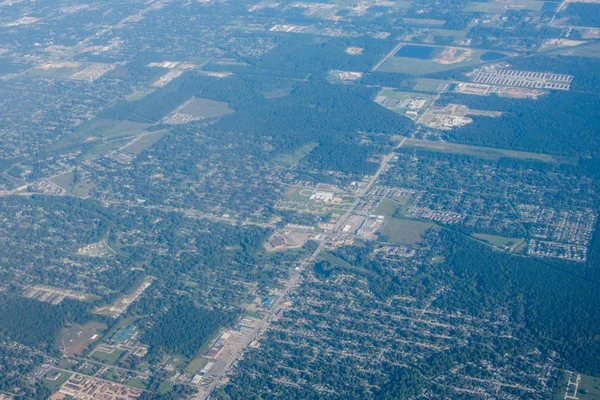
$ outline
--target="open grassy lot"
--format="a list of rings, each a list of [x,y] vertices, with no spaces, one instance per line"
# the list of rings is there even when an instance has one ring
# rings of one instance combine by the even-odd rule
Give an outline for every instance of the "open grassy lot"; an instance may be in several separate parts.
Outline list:
[[[387,218],[385,223],[381,231],[382,235],[385,236],[389,243],[410,245],[419,242],[421,239],[421,235],[429,228],[433,226],[431,223],[424,222],[405,219],[393,218]]]
[[[396,202],[392,200],[387,198],[383,198],[374,211],[375,216],[376,215],[382,215],[386,217],[392,217],[397,208],[401,206]]]
[[[431,29],[430,34],[434,36],[445,37],[465,37],[468,31],[462,30],[440,29]]]
[[[92,343],[99,339],[102,332],[108,327],[102,323],[94,322],[90,322],[84,325],[75,324],[62,330],[56,342],[57,347],[65,354],[70,356],[71,355],[82,354],[85,349]]]
[[[483,62],[480,58],[487,50],[465,48],[448,46],[441,46],[420,44],[419,47],[423,48],[428,47],[432,48],[431,58],[400,57],[396,55],[389,57],[379,65],[375,69],[380,72],[400,73],[412,75],[421,75],[459,68],[471,65],[475,65]],[[404,44],[396,50],[395,54],[402,54],[402,46],[409,46],[409,44]]]
[[[595,58],[600,58],[600,42],[592,41],[585,44],[580,45],[572,47],[568,47],[555,52],[561,55],[578,57]]]
[[[70,193],[75,185],[74,182],[74,173],[72,171],[56,176],[49,180],[62,188],[68,193]]]
[[[431,93],[439,93],[443,91],[447,90],[451,83],[451,81],[442,80],[426,78],[419,78],[413,89],[418,92]]]
[[[275,157],[275,161],[282,166],[286,168],[292,167],[305,157],[316,147],[317,147],[317,143],[312,142],[306,144],[298,149],[291,153],[280,154]]]
[[[144,133],[139,139],[133,142],[121,150],[134,154],[139,154],[146,149],[150,147],[168,133],[168,130],[158,130],[160,131],[148,132]]]
[[[70,134],[66,135],[54,144],[53,148],[59,149],[65,147],[76,144],[93,142],[100,139],[110,139],[138,135],[151,125],[150,124],[130,121],[119,121],[103,119],[94,119],[84,123],[78,127]]]
[[[44,378],[42,384],[51,391],[56,391],[63,383],[72,375],[63,371],[59,371],[54,369],[50,369]],[[56,379],[49,379],[50,377]]]
[[[506,10],[512,8],[521,10],[540,11],[544,5],[544,1],[528,0],[495,0],[493,1],[483,2],[475,1],[470,3],[465,9],[465,11],[474,12],[479,12],[491,14],[504,14]]]
[[[218,117],[232,113],[234,110],[230,109],[227,103],[201,98],[193,98],[177,110],[177,112],[191,115],[195,117],[210,118]]]
[[[590,400],[595,400],[600,399],[600,377],[596,377],[574,373],[570,376],[569,372],[564,372],[561,384],[561,389],[554,398],[556,400],[564,400],[567,389],[568,391],[569,399]],[[577,376],[580,375],[580,380],[578,385],[572,384],[577,381]],[[569,375],[572,385],[566,386],[569,381]],[[577,387],[577,391],[575,393],[575,387]]]
[[[484,234],[473,234],[472,236],[476,238],[484,241],[494,246],[505,250],[512,251],[520,246],[525,242],[525,238],[513,238],[494,235]]]
[[[113,351],[109,353],[104,352],[99,350],[94,351],[91,355],[91,357],[100,361],[111,365],[115,363],[121,356],[124,352],[123,350],[117,349],[113,349]]]
[[[551,163],[570,163],[571,160],[565,159],[559,159],[551,155],[540,153],[535,153],[509,150],[492,148],[465,145],[446,142],[415,139],[407,139],[402,147],[407,148],[423,149],[428,151],[469,155],[486,159],[495,160],[502,158],[509,158],[527,160],[532,160]]]
[[[201,356],[199,356],[193,359],[192,359],[190,363],[186,366],[185,371],[187,373],[191,375],[193,375],[199,371],[208,361],[209,360]]]
[[[132,378],[128,380],[126,384],[129,386],[130,386],[141,389],[146,389],[149,382],[146,380],[142,380],[138,378]]]

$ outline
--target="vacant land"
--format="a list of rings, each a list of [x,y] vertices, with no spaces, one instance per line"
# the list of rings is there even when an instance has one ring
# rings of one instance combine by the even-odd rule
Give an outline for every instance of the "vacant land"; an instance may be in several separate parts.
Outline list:
[[[499,248],[507,250],[512,251],[523,244],[526,240],[523,238],[513,238],[493,235],[485,234],[473,234],[473,236]]]
[[[381,230],[382,235],[386,237],[389,243],[410,245],[421,241],[421,236],[426,230],[432,226],[432,224],[424,222],[395,218],[388,218]]]
[[[558,163],[560,162],[567,163],[568,160],[560,160],[553,156],[547,154],[515,151],[511,150],[497,149],[457,144],[447,142],[412,139],[407,139],[404,143],[403,147],[421,149],[437,152],[469,155],[486,159],[497,160],[501,158],[509,158],[527,160],[532,160],[551,163]]]
[[[186,372],[191,375],[195,374],[198,370],[199,371],[208,361],[209,360],[201,356],[195,358],[189,363],[185,369]]]
[[[123,350],[112,348],[110,350],[106,349],[108,352],[103,351],[104,348],[100,349],[96,349],[90,355],[91,357],[103,362],[110,364],[114,364],[121,356],[124,352]]]
[[[96,322],[91,322],[83,325],[76,324],[62,330],[57,341],[57,346],[64,354],[68,356],[82,354],[87,347],[92,343],[96,341],[101,337],[100,332],[104,331],[107,327],[104,324]]]
[[[316,147],[317,147],[317,143],[312,142],[303,146],[291,153],[281,154],[275,157],[275,161],[279,164],[287,168],[289,168],[297,164],[301,160],[305,157]]]
[[[118,121],[102,119],[94,119],[81,125],[70,134],[61,138],[53,147],[57,149],[83,142],[91,142],[102,139],[112,139],[122,137],[140,135],[150,124],[138,122],[126,121]]]
[[[544,5],[544,1],[526,0],[494,0],[496,1],[484,2],[472,2],[467,6],[466,11],[487,13],[494,14],[501,14],[505,13],[507,9],[540,11]]]
[[[144,133],[141,137],[125,147],[121,150],[134,154],[139,154],[146,149],[150,147],[164,136],[169,131],[165,130],[158,130],[160,131],[150,132]]]
[[[211,118],[223,116],[234,112],[234,110],[230,109],[226,103],[203,98],[194,98],[182,106],[178,111],[178,112],[191,115],[196,117],[207,118]]]
[[[397,208],[401,206],[393,200],[387,198],[383,198],[374,211],[375,216],[376,215],[382,215],[386,217],[392,217]]]
[[[71,375],[71,374],[67,373],[63,371],[59,371],[54,369],[50,369],[48,373],[44,376],[43,385],[50,390],[54,391],[64,384]]]
[[[62,174],[54,177],[49,180],[61,188],[62,188],[68,193],[69,193],[73,190],[74,184],[74,173],[71,171]]]
[[[563,376],[563,380],[561,384],[561,389],[555,397],[555,400],[573,399],[586,400],[596,400],[600,398],[600,378],[581,374],[565,372]],[[578,380],[578,375],[580,379]]]
[[[433,93],[440,93],[447,90],[452,82],[450,81],[436,79],[424,78],[419,78],[413,89],[418,92]]]
[[[391,72],[415,75],[422,75],[477,64],[482,62],[480,56],[487,51],[483,50],[457,47],[452,47],[429,45],[411,46],[403,45],[395,51],[394,56],[386,56],[385,60],[376,66],[376,70],[380,72]],[[401,50],[406,47],[410,48],[407,52]],[[422,50],[424,49],[430,49],[430,51]]]

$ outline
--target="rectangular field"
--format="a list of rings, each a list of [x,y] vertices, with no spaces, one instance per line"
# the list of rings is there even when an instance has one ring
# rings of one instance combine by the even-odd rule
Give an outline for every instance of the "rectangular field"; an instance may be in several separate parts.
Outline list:
[[[110,352],[106,352],[99,349],[95,350],[89,355],[93,358],[111,365],[115,363],[121,356],[125,351],[116,348],[112,348]]]
[[[462,154],[469,155],[486,159],[497,160],[501,158],[508,158],[539,161],[550,163],[570,163],[565,160],[560,160],[551,155],[543,154],[491,148],[465,145],[446,142],[414,139],[407,139],[402,147],[420,149],[436,152]]]
[[[494,235],[484,234],[478,234],[476,233],[471,235],[476,238],[484,241],[496,247],[509,251],[513,251],[520,246],[525,243],[525,238],[513,238]]]
[[[503,14],[510,9],[519,10],[540,11],[544,5],[544,1],[528,0],[493,0],[495,1],[481,2],[471,2],[465,9],[465,11],[474,12],[479,12],[491,14]]]
[[[82,326],[82,325],[75,324],[63,330],[57,340],[57,347],[67,356],[82,354],[85,349],[92,343],[98,340],[101,336],[101,332],[105,330],[107,326],[103,324],[95,322],[91,322]]]
[[[471,65],[475,65],[484,61],[480,57],[487,51],[483,50],[451,46],[443,46],[424,44],[420,44],[416,46],[406,43],[400,43],[387,57],[373,68],[380,72],[403,73],[417,76]],[[418,49],[425,48],[430,49],[426,58],[423,56],[424,52]],[[401,51],[404,46],[411,46],[409,53]],[[401,56],[406,53],[409,56]]]
[[[158,130],[160,131],[148,132],[144,133],[141,137],[120,150],[122,150],[134,154],[139,154],[146,149],[150,147],[168,133],[168,130]]]
[[[425,222],[395,218],[387,218],[383,227],[381,230],[382,235],[388,238],[387,240],[389,243],[398,244],[411,245],[420,242],[423,233],[429,228],[433,226],[432,224]]]

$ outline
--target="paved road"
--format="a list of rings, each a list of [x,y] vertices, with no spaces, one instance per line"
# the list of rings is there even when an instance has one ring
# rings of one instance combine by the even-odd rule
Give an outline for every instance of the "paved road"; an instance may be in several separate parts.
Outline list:
[[[231,371],[231,366],[240,359],[244,351],[251,342],[259,338],[262,333],[267,329],[274,317],[285,309],[285,304],[289,299],[289,295],[301,284],[302,272],[314,262],[325,247],[326,240],[321,240],[318,247],[313,253],[298,264],[298,268],[292,272],[279,297],[272,305],[254,329],[252,333],[247,336],[244,343],[232,356],[221,369],[213,381],[205,388],[201,388],[195,399],[199,400],[208,398],[211,392],[219,385],[223,383],[225,378]],[[408,137],[404,137],[398,145],[389,153],[384,156],[377,171],[371,178],[366,186],[357,193],[356,199],[352,205],[340,219],[336,225],[332,235],[334,237],[339,233],[353,213],[362,199],[370,190],[384,171],[395,154],[396,149],[402,147]]]

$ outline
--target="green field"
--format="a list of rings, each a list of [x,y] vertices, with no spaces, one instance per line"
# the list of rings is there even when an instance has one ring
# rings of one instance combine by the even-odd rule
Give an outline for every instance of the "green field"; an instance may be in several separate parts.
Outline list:
[[[472,12],[479,12],[493,14],[504,14],[507,10],[507,8],[513,8],[534,11],[540,11],[544,3],[543,1],[527,0],[506,0],[504,1],[473,2],[471,2],[465,9],[465,11]]]
[[[151,93],[155,91],[157,89],[151,88],[143,88],[136,90],[125,98],[128,101],[136,101],[141,99]]]
[[[485,234],[476,234],[471,235],[476,238],[484,241],[496,247],[512,251],[520,246],[525,242],[525,238],[513,238],[493,235]]]
[[[94,351],[91,355],[91,357],[100,361],[111,365],[115,363],[121,356],[124,352],[123,350],[117,349],[113,349],[115,350],[111,353],[106,353],[98,350]]]
[[[387,198],[383,198],[374,211],[375,216],[376,215],[382,215],[386,217],[392,217],[397,209],[400,205],[396,202],[392,200]]]
[[[177,112],[203,118],[213,118],[223,116],[234,112],[234,110],[230,109],[227,103],[203,98],[193,98],[178,109]]]
[[[578,387],[577,393],[574,393],[574,389],[575,385],[570,385],[569,396],[574,396],[570,398],[576,398],[580,400],[596,400],[600,399],[600,377],[595,377],[581,374],[581,380]],[[565,392],[567,389],[567,385],[569,374],[565,371],[561,384],[561,389],[555,397],[555,400],[563,400],[565,397]],[[570,382],[576,381],[577,373],[574,372]]]
[[[49,180],[64,189],[67,193],[69,193],[73,190],[74,184],[74,174],[72,171],[61,175],[59,175]]]
[[[57,79],[67,79],[76,72],[85,68],[84,64],[76,67],[66,67],[46,69],[38,68],[33,68],[26,72],[26,74],[38,77]]]
[[[463,31],[447,29],[432,29],[429,33],[434,36],[445,37],[465,37],[467,33],[467,31]]]
[[[413,89],[414,91],[428,93],[439,93],[446,90],[451,83],[450,81],[436,79],[424,78],[419,78]]]
[[[203,357],[199,356],[195,358],[185,367],[185,372],[191,375],[193,375],[203,367],[208,361],[208,360]]]
[[[137,140],[121,150],[134,154],[139,154],[146,149],[150,147],[168,133],[168,130],[160,130],[153,132],[147,132],[141,137]]]
[[[141,389],[146,389],[149,382],[145,380],[142,380],[138,378],[132,378],[128,380],[126,384],[129,386]]]
[[[272,99],[284,97],[289,96],[294,87],[289,86],[291,87],[283,88],[276,88],[262,93],[266,100],[267,99]]]
[[[91,182],[87,182],[83,181],[85,182],[79,182],[74,186],[72,190],[72,194],[78,197],[88,197],[89,193],[89,191],[93,189],[95,185]]]
[[[577,46],[571,47],[567,47],[563,49],[555,52],[558,54],[567,56],[596,58],[600,58],[600,44],[596,41],[591,41],[590,43],[582,44]],[[549,50],[553,50],[552,48]]]
[[[59,149],[74,144],[87,143],[102,139],[109,139],[130,136],[140,135],[151,124],[128,121],[119,121],[100,119],[94,119],[84,123],[78,127],[70,134],[63,136],[53,147]]]
[[[290,200],[308,202],[310,197],[315,189],[310,188],[300,187],[293,186],[288,189],[284,196],[285,198]]]
[[[344,260],[327,251],[325,252],[320,253],[319,258],[319,259],[328,261],[334,266],[338,266],[347,269],[351,270],[357,268]]]
[[[433,226],[431,223],[424,222],[405,219],[393,218],[387,218],[385,223],[381,231],[382,235],[384,235],[389,243],[411,245],[420,242],[422,234],[429,228]]]
[[[534,153],[517,151],[457,144],[446,142],[425,140],[413,139],[407,139],[404,143],[403,148],[413,148],[436,152],[460,154],[464,154],[486,159],[495,160],[502,158],[508,158],[538,161],[552,163],[568,163],[569,160],[562,159],[560,160],[553,156],[540,153]]]
[[[50,180],[65,190],[69,194],[79,197],[87,197],[90,190],[94,187],[93,183],[81,179],[77,182],[74,181],[75,176],[74,172],[68,172],[58,176],[51,179]]]
[[[158,393],[160,394],[164,394],[170,391],[172,387],[173,383],[169,381],[165,380],[163,381],[162,381],[157,390]]]
[[[48,376],[55,374],[53,373],[59,372],[60,376],[55,380],[47,379],[46,376],[43,380],[43,385],[51,391],[55,391],[72,375],[70,374],[62,371],[58,371],[53,369],[50,369],[48,373],[45,375]]]
[[[430,59],[424,59],[405,57],[398,57],[392,56],[385,60],[382,64],[378,66],[376,70],[380,72],[400,73],[419,76],[421,75],[459,68],[471,65],[476,65],[483,62],[479,57],[486,52],[486,50],[461,48],[450,46],[461,51],[472,51],[472,53],[463,60],[450,63],[439,63]],[[420,44],[419,46],[435,47],[441,50],[446,46],[433,46]]]
[[[290,168],[294,166],[301,160],[309,154],[318,144],[313,142],[311,142],[303,146],[291,153],[280,154],[275,157],[275,161],[279,164],[286,168]]]
[[[446,20],[436,19],[432,19],[410,18],[403,18],[403,22],[408,26],[413,26],[436,27],[440,27],[444,25],[447,21]]]

